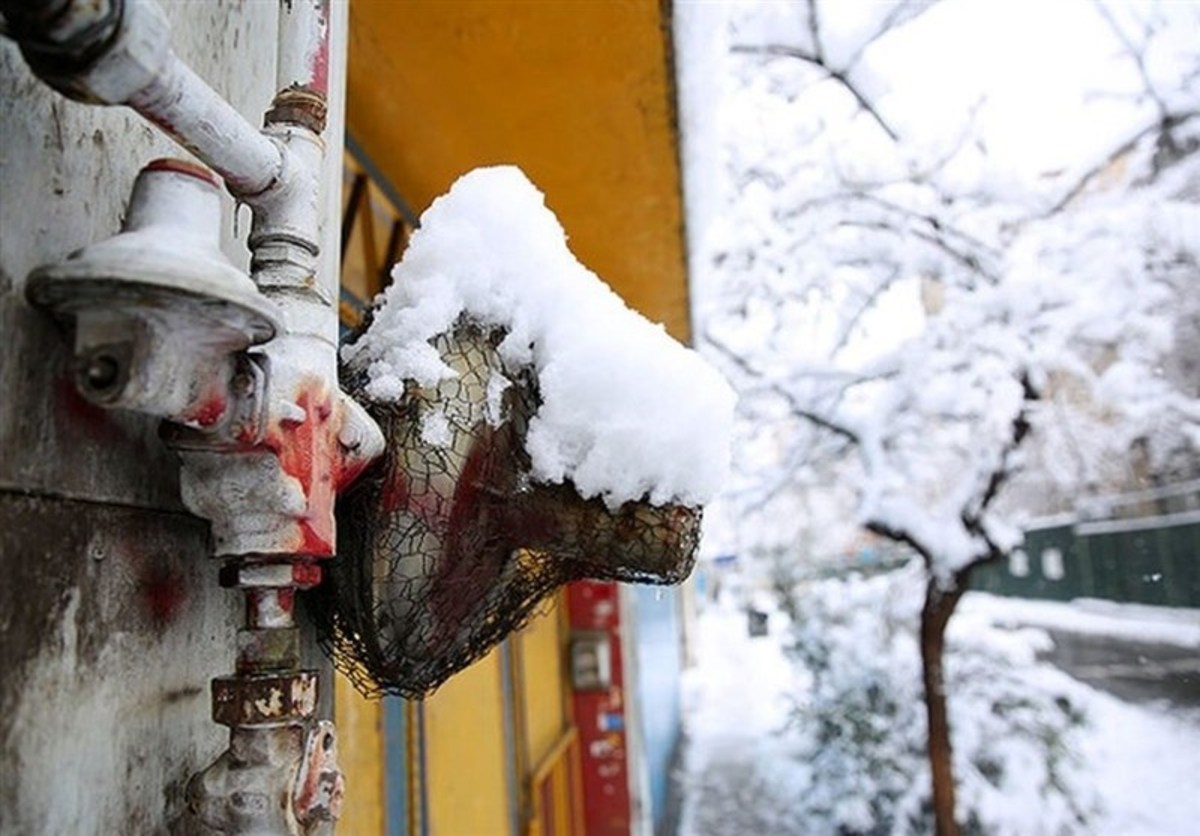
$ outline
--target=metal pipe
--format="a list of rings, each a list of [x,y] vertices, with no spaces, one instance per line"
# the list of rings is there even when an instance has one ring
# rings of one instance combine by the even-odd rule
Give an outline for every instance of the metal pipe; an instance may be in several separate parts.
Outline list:
[[[307,88],[323,96],[328,93],[328,60],[330,11],[329,0],[292,0],[279,4],[279,48],[277,52],[277,87],[281,91],[297,87]]]
[[[31,66],[60,64],[65,60],[81,65],[88,61],[110,41],[119,25],[123,4],[122,0],[95,0],[86,4],[69,0],[0,0],[0,12],[3,16],[4,26],[3,34],[21,42],[22,50]]]
[[[272,185],[284,167],[283,153],[273,140],[263,135],[182,61],[170,47],[169,25],[160,7],[152,0],[37,0],[33,2],[0,1],[11,33],[33,71],[48,84],[71,98],[88,103],[129,106],[162,129],[222,176],[234,194],[244,199],[262,193]]]
[[[125,102],[206,163],[220,175],[234,195],[246,199],[262,193],[274,183],[283,168],[283,152],[273,141],[258,131],[172,51],[164,69],[150,83],[138,90]]]
[[[339,811],[343,791],[333,725],[315,718],[318,672],[301,669],[297,630],[294,625],[295,592],[319,582],[321,560],[334,556],[334,501],[339,487],[383,445],[378,429],[338,388],[336,349],[337,312],[326,285],[337,286],[336,274],[320,276],[322,235],[324,144],[330,20],[327,0],[280,0],[276,97],[265,117],[265,132],[283,152],[283,166],[274,184],[250,202],[254,218],[249,239],[252,277],[259,288],[281,308],[289,325],[286,331],[262,350],[272,368],[268,428],[264,442],[232,458],[219,451],[183,454],[181,480],[188,507],[210,506],[217,553],[228,558],[221,582],[242,589],[246,597],[246,625],[240,630],[236,673],[213,681],[214,719],[230,727],[230,748],[217,762],[193,778],[188,789],[195,811],[227,832],[248,833],[268,828],[290,833],[322,833]],[[280,775],[297,775],[282,802],[287,814],[242,821],[231,805],[228,776],[235,772],[258,777],[269,798],[279,798]],[[299,771],[279,772],[279,765],[299,763]],[[225,489],[234,484],[258,486],[252,491]],[[229,496],[246,497],[240,509]]]
[[[10,19],[22,50],[38,77],[78,101],[129,105],[211,166],[254,212],[249,244],[254,283],[281,308],[287,328],[257,353],[264,379],[250,389],[266,393],[261,423],[231,439],[186,438],[179,444],[181,495],[188,508],[211,522],[215,554],[225,560],[221,583],[246,595],[245,625],[239,631],[235,673],[212,680],[213,720],[230,728],[230,748],[189,781],[187,795],[193,814],[220,833],[327,833],[341,805],[342,784],[333,725],[316,719],[318,672],[301,669],[299,631],[294,622],[295,592],[320,582],[320,561],[336,552],[334,505],[336,494],[383,450],[382,434],[363,409],[338,389],[337,371],[336,266],[319,276],[320,246],[322,235],[322,173],[333,174],[326,162],[324,141],[331,19],[329,0],[279,0],[278,92],[260,133],[172,52],[166,16],[152,0],[32,0]],[[0,0],[0,9],[19,8],[13,0]],[[345,34],[345,15],[338,17],[338,32]]]

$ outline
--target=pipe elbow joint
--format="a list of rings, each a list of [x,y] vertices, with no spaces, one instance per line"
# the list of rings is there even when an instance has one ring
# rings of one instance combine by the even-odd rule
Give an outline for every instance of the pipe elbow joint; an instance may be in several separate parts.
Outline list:
[[[15,15],[10,12],[14,36],[29,66],[40,79],[69,98],[90,104],[125,104],[138,93],[153,85],[171,63],[170,25],[158,4],[149,0],[114,0],[86,3],[69,0],[53,15],[44,11],[49,4],[36,4]]]

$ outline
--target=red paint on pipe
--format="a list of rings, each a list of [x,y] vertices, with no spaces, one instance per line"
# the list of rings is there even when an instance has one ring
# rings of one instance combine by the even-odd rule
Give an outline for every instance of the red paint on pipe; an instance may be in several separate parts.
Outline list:
[[[282,421],[268,434],[265,444],[277,454],[284,473],[296,479],[306,499],[306,511],[297,519],[299,540],[287,547],[294,553],[330,558],[335,552],[334,516],[333,512],[336,495],[334,474],[341,456],[335,429],[330,419],[333,413],[331,394],[319,378],[311,378],[300,384],[295,403],[306,414],[302,421]]]
[[[194,410],[185,417],[185,421],[190,422],[202,427],[210,427],[218,423],[225,413],[227,406],[227,401],[221,393],[214,393],[202,400]]]
[[[142,171],[165,171],[183,174],[207,183],[215,188],[219,188],[219,183],[215,174],[205,166],[186,160],[174,158],[158,158],[145,165]]]
[[[330,25],[330,10],[328,0],[321,0],[319,11],[319,15],[321,35],[318,47],[314,55],[311,70],[311,80],[310,84],[313,90],[324,95],[328,94],[329,39]]]
[[[343,455],[339,455],[336,460],[335,481],[335,487],[339,492],[353,483],[374,460],[358,456],[348,459]],[[338,411],[339,426],[350,420],[349,409],[343,404]],[[339,444],[339,453],[343,452]]]
[[[297,588],[306,589],[312,588],[320,584],[322,577],[322,569],[320,565],[316,563],[304,562],[298,562],[293,564],[293,581]]]

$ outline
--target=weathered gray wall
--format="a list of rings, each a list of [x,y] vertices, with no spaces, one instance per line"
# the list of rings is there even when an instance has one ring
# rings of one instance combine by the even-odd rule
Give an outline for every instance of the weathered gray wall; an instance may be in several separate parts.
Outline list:
[[[90,107],[67,101],[33,79],[13,44],[0,37],[0,659],[0,834],[146,833],[175,831],[180,823],[183,784],[225,747],[226,733],[209,720],[208,680],[231,670],[241,596],[216,587],[216,566],[207,556],[207,525],[186,513],[179,504],[177,464],[158,439],[154,420],[96,410],[76,396],[67,374],[68,350],[59,330],[24,300],[23,284],[31,269],[117,231],[130,187],[140,166],[159,155],[187,155],[124,109]],[[186,2],[163,2],[172,23],[175,51],[257,125],[274,92],[275,2]],[[235,238],[232,204],[227,201],[225,250],[241,266],[249,261],[243,246],[249,218],[244,212]]]

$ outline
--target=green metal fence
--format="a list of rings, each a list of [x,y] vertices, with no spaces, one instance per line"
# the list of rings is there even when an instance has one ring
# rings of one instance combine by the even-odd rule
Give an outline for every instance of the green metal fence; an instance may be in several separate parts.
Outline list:
[[[1015,597],[1056,600],[1090,597],[1116,601],[1176,607],[1200,607],[1200,515],[1193,511],[1159,516],[1072,523],[1027,529],[1023,546],[1005,562],[979,567],[972,575],[972,588]]]

